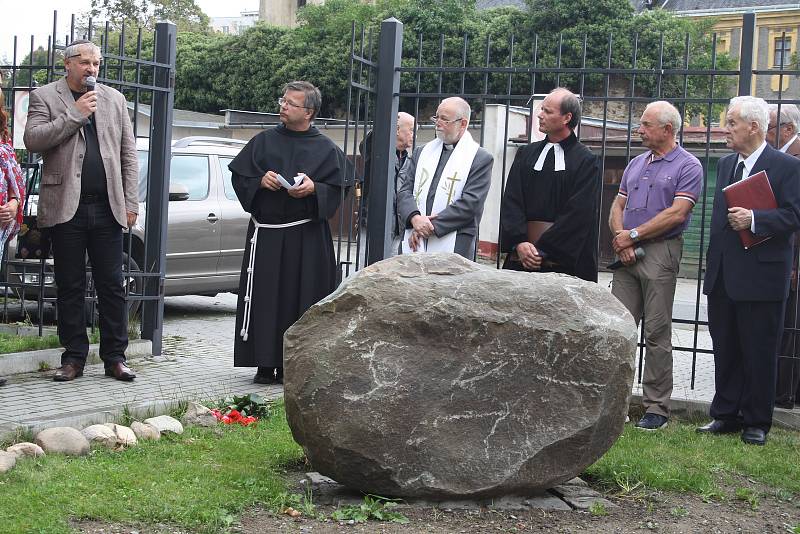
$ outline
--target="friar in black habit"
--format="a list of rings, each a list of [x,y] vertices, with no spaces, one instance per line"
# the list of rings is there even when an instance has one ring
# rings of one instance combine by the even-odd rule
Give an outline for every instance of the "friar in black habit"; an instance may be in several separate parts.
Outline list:
[[[283,383],[283,334],[312,305],[332,292],[336,285],[336,264],[330,229],[327,220],[337,210],[344,181],[345,155],[330,139],[320,133],[312,123],[321,106],[321,94],[317,88],[304,80],[285,85],[283,97],[279,99],[281,124],[256,135],[229,165],[236,194],[243,207],[252,217],[248,228],[238,296],[234,353],[234,365],[238,367],[257,367],[255,383]]]

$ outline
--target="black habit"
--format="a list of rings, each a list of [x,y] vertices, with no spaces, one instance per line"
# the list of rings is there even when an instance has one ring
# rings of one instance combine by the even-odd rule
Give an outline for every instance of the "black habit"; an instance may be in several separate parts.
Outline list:
[[[241,204],[260,224],[283,224],[308,219],[313,219],[303,224],[281,228],[259,228],[250,300],[251,307],[246,342],[242,335],[251,246],[255,227],[251,219],[248,229],[238,295],[234,357],[234,366],[283,367],[283,333],[311,306],[332,292],[336,285],[336,265],[330,229],[327,220],[337,210],[344,181],[344,155],[338,147],[314,127],[304,132],[295,132],[280,125],[256,135],[229,165],[232,175],[232,183]],[[274,171],[289,180],[300,173],[304,173],[315,182],[315,193],[299,199],[292,198],[284,188],[274,191],[260,187],[261,180],[266,171]]]
[[[574,133],[559,143],[564,151],[565,170],[555,171],[555,148],[550,148],[541,171],[535,171],[534,166],[547,143],[547,139],[527,145],[519,150],[510,169],[501,207],[501,252],[511,252],[516,245],[527,240],[527,221],[553,222],[552,226],[542,234],[536,245],[545,258],[541,271],[566,273],[590,281],[597,282],[598,266],[597,248],[599,228],[601,176],[598,158],[586,147],[578,142]],[[503,268],[524,270],[520,262],[508,258]]]

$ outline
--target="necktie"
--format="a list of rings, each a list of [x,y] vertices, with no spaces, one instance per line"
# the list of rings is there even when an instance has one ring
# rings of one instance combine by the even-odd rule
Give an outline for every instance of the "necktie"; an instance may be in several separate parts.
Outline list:
[[[738,165],[734,174],[734,175],[733,179],[731,183],[735,183],[741,180],[742,179],[745,166],[744,161],[740,161]]]

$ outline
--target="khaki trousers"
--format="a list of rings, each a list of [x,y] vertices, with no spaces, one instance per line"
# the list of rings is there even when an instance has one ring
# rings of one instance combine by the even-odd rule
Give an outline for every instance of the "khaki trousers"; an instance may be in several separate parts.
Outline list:
[[[612,294],[622,302],[633,316],[638,327],[644,313],[645,361],[642,379],[643,404],[647,412],[669,417],[669,403],[673,388],[671,328],[673,304],[677,277],[682,253],[683,241],[682,237],[640,244],[647,254],[630,267],[623,267],[614,272],[612,284]]]

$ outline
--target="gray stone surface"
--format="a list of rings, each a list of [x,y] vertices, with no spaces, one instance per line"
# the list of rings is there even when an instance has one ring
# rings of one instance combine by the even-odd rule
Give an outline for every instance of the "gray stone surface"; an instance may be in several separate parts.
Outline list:
[[[10,446],[5,450],[8,452],[14,454],[19,458],[27,456],[30,457],[37,457],[44,456],[45,454],[44,450],[39,446],[33,443],[27,442],[22,442]]]
[[[545,493],[543,494],[534,496],[525,500],[526,505],[530,508],[538,510],[551,511],[568,511],[572,509],[567,503],[550,493]]]
[[[55,348],[4,354],[0,358],[0,375],[6,375],[33,372],[43,368],[56,369],[60,367],[63,348]],[[151,355],[152,351],[152,344],[150,340],[130,340],[125,356],[129,360],[134,360]],[[89,348],[87,363],[92,364],[102,363],[99,356],[99,344],[92,344]],[[25,335],[35,335],[33,332]]]
[[[161,434],[168,433],[182,434],[184,430],[182,424],[176,419],[167,415],[163,415],[150,418],[144,420],[144,423],[157,429]]]
[[[6,473],[15,467],[17,459],[17,455],[11,452],[0,451],[0,474]]]
[[[616,507],[616,505],[606,499],[598,492],[585,485],[571,483],[556,486],[550,490],[573,508],[579,510],[587,510],[596,504],[601,504],[608,508]]]
[[[37,434],[34,441],[38,445],[47,453],[57,453],[75,456],[80,456],[88,454],[90,450],[90,443],[81,432],[74,428],[68,427],[54,427],[43,430]]]
[[[382,495],[442,499],[485,498],[506,495],[531,495],[572,478],[601,456],[621,434],[633,377],[636,328],[626,309],[607,291],[594,284],[563,275],[497,271],[451,254],[400,256],[369,266],[311,309],[285,335],[285,396],[287,416],[295,438],[304,448],[312,465],[321,473],[355,489]]]

